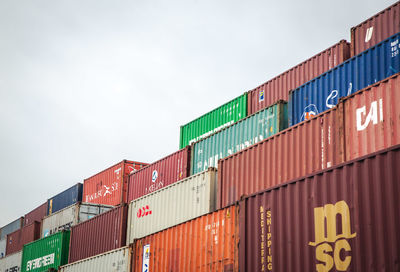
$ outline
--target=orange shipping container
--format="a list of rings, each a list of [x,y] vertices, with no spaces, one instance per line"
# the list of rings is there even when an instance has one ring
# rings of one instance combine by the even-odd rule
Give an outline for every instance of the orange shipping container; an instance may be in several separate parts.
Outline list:
[[[132,263],[132,270],[137,272],[146,271],[227,271],[233,272],[238,270],[238,245],[239,239],[238,218],[237,214],[238,210],[236,206],[230,206],[230,207],[199,217],[195,219],[167,229],[135,241],[134,247],[135,247]]]
[[[129,174],[147,165],[146,163],[125,160],[113,166],[112,166],[89,178],[84,180],[82,201],[84,202],[116,206],[127,201],[127,183]]]

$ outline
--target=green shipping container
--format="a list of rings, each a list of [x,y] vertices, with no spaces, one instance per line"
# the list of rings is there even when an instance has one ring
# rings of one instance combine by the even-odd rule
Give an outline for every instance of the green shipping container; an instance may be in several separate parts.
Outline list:
[[[283,101],[278,101],[277,103],[267,108],[247,117],[224,129],[194,144],[192,148],[191,167],[191,174],[195,174],[203,171],[210,167],[217,167],[217,163],[219,159],[224,158],[277,133],[282,130],[287,128],[288,124],[287,106],[287,102]]]
[[[184,148],[184,147],[202,139],[244,118],[247,116],[247,95],[246,93],[219,107],[209,112],[194,120],[187,124],[180,127],[180,149]]]
[[[28,244],[24,245],[23,250],[22,257],[21,272],[30,271],[47,271],[52,268],[57,270],[59,266],[63,265],[68,263],[69,244],[70,236],[70,231],[63,231],[47,237],[38,240]]]

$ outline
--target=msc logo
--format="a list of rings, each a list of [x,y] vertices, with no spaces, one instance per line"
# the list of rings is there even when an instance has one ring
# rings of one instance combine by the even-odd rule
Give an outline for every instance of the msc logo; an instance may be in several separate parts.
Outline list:
[[[335,265],[336,271],[346,271],[351,263],[351,257],[349,253],[351,252],[351,246],[347,240],[356,237],[356,233],[351,233],[350,214],[349,208],[345,201],[342,200],[333,205],[334,204],[326,204],[326,206],[314,208],[315,238],[315,242],[309,242],[310,246],[316,247],[316,260],[322,263],[316,264],[316,270],[319,272],[326,272],[331,270]],[[338,233],[338,228],[337,230],[338,223],[341,223],[341,233]],[[346,255],[345,257],[342,252],[343,250]]]
[[[149,207],[148,205],[145,206],[139,209],[137,213],[137,217],[140,218],[145,216],[153,214],[152,213],[152,212]]]
[[[368,115],[366,112],[366,106],[361,107],[356,109],[356,115],[357,131],[361,131],[366,129],[370,123],[371,122],[371,120],[374,125],[378,124],[378,117],[379,115],[379,122],[383,122],[383,105],[382,99],[379,99],[379,104],[378,106],[378,101],[373,101],[370,106],[370,109]],[[363,118],[364,119],[365,119],[364,123],[362,123]]]

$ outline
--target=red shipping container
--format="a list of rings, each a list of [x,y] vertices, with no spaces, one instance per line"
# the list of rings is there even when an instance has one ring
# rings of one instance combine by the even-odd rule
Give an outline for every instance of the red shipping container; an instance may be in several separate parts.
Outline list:
[[[356,26],[351,28],[351,52],[352,56],[357,55],[382,41],[399,32],[400,32],[400,1],[399,1],[382,11],[363,22]]]
[[[127,201],[127,194],[128,178],[129,174],[142,168],[148,164],[145,163],[125,160],[113,166],[112,166],[89,178],[84,180],[82,201],[84,202],[116,206]]]
[[[341,108],[333,108],[311,119],[298,124],[289,128],[250,147],[218,161],[218,188],[217,207],[224,207],[233,203],[242,197],[288,181],[322,169],[330,167],[344,161],[343,126],[343,112]]]
[[[7,235],[6,254],[6,256],[19,251],[22,250],[24,245],[28,243],[32,242],[40,238],[40,222],[34,221],[34,222],[14,232]]]
[[[28,213],[24,215],[24,224],[25,226],[30,224],[34,222],[35,221],[41,222],[41,221],[47,214],[47,207],[48,209],[47,203],[48,205],[47,201],[41,205]]]
[[[340,42],[325,50],[285,72],[268,81],[254,89],[248,92],[248,116],[275,103],[279,100],[283,100],[288,101],[289,91],[295,89],[305,83],[331,69],[348,59],[350,55],[350,45],[346,40],[341,40]]]
[[[239,227],[240,233],[239,256],[240,271],[348,271],[374,272],[379,271],[400,271],[400,211],[399,206],[400,184],[400,145],[390,149],[322,171],[254,195],[240,202],[239,215]]]
[[[71,231],[69,255],[69,263],[75,262],[79,260],[100,254],[105,252],[125,246],[126,242],[127,215],[128,207],[124,204],[111,210],[79,224],[71,227]]]
[[[343,100],[345,115],[345,140],[346,160],[351,160],[389,147],[395,145],[400,144],[400,72],[398,74],[379,82],[352,95]]]
[[[159,160],[140,170],[135,172],[129,176],[129,183],[128,202],[166,186],[185,178],[190,175],[190,146],[189,146],[176,152],[160,160]]]

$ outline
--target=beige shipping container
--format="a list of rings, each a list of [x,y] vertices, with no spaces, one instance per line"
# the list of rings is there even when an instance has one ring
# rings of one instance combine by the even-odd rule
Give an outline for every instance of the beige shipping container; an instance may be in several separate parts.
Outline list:
[[[105,253],[88,258],[72,263],[65,265],[60,267],[58,271],[61,272],[83,272],[81,271],[90,272],[108,272],[112,271],[125,272],[130,272],[131,260],[132,252],[131,247],[127,246],[115,250],[109,251]]]
[[[18,252],[8,255],[6,256],[8,257],[2,258],[0,260],[0,272],[19,272],[21,267],[22,255],[22,251],[18,251]]]
[[[7,238],[5,236],[5,238],[0,240],[0,258],[1,258],[5,257],[6,251]]]
[[[208,170],[195,175],[191,176],[164,188],[135,200],[130,203],[128,214],[127,243],[131,244],[135,239],[140,238],[187,221],[205,214],[214,211],[216,206],[217,172],[215,168],[209,168]]]
[[[70,229],[72,225],[73,226],[79,223],[83,222],[109,210],[113,208],[113,206],[97,204],[89,203],[81,203],[77,203],[72,205],[61,210],[46,217],[42,220],[41,237],[45,237],[53,234],[57,232]]]

